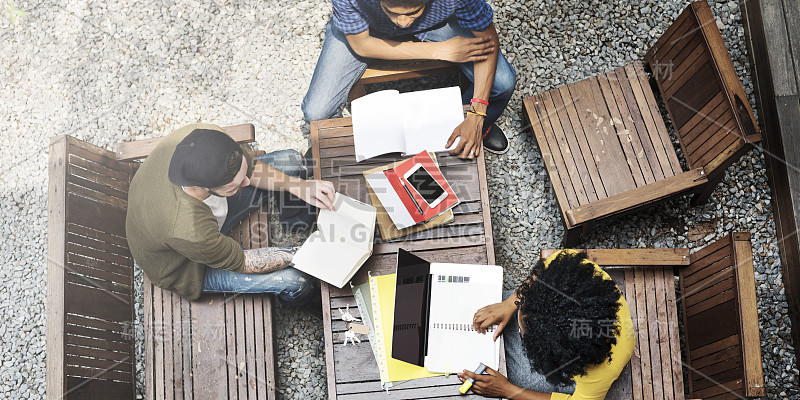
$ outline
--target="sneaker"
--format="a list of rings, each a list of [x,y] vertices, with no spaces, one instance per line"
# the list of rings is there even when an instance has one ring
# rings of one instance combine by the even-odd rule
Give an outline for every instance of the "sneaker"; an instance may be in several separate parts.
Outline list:
[[[503,154],[507,152],[509,147],[509,143],[503,131],[493,122],[483,135],[483,148],[487,151],[496,154]]]

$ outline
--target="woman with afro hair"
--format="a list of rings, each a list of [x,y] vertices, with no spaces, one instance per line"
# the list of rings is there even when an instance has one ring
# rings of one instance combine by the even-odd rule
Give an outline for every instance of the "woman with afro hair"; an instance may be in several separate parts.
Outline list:
[[[619,289],[607,273],[586,258],[586,254],[571,250],[562,250],[534,266],[528,279],[503,302],[484,307],[477,311],[473,320],[474,328],[483,333],[492,325],[497,325],[494,340],[508,326],[504,337],[509,378],[488,367],[485,375],[478,375],[466,370],[458,375],[462,381],[469,377],[475,380],[472,389],[474,393],[489,397],[503,397],[511,399],[551,400],[602,400],[633,354],[635,339],[629,308]]]

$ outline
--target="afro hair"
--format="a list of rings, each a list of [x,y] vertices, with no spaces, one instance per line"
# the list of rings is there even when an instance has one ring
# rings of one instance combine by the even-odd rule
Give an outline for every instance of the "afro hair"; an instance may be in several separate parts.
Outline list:
[[[617,315],[621,293],[615,283],[596,271],[594,263],[586,259],[586,254],[569,250],[560,252],[546,265],[541,259],[533,268],[529,277],[517,290],[519,298],[517,305],[521,311],[525,330],[522,340],[530,362],[531,370],[543,374],[550,384],[572,384],[573,377],[585,375],[588,366],[610,361],[611,351],[620,330]]]

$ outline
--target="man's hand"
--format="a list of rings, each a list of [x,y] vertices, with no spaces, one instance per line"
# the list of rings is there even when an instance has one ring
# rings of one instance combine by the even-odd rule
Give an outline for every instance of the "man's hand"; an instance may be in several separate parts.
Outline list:
[[[506,301],[486,306],[480,309],[474,314],[473,321],[473,327],[482,334],[486,332],[486,329],[493,325],[498,325],[497,329],[494,334],[493,340],[497,340],[500,335],[517,310],[517,309],[514,303],[504,302]]]
[[[319,180],[305,180],[291,186],[288,190],[289,192],[306,202],[319,208],[331,211],[335,211],[333,203],[335,194],[334,186],[331,182]]]
[[[486,367],[487,376],[483,374],[479,375],[467,370],[457,374],[458,377],[462,383],[468,378],[475,379],[471,389],[473,393],[487,397],[508,397],[512,393],[516,393],[518,388],[507,380],[503,375],[489,367]]]
[[[476,156],[478,156],[482,146],[482,131],[484,119],[480,116],[468,114],[464,121],[460,125],[456,127],[446,143],[446,147],[450,147],[459,136],[460,138],[458,145],[452,150],[449,153],[463,159],[472,159]]]
[[[481,37],[469,38],[460,36],[456,36],[452,38],[438,43],[438,47],[435,53],[435,58],[455,63],[478,62],[486,60],[496,49],[490,37]]]

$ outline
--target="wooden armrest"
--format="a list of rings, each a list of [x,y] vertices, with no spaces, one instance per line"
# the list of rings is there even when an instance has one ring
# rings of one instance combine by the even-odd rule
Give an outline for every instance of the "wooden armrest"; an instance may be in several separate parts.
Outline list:
[[[655,249],[575,249],[587,253],[587,258],[600,266],[688,266],[690,263],[690,253],[689,249],[681,248],[659,248]],[[561,249],[546,249],[540,251],[540,258],[545,259]]]
[[[117,144],[116,156],[117,160],[124,161],[131,161],[147,157],[150,153],[162,139],[163,137],[154,138],[120,143]],[[221,128],[238,143],[249,143],[255,141],[255,129],[253,124],[241,124]]]
[[[756,286],[752,248],[750,240],[751,236],[750,232],[732,232],[733,255],[736,268],[736,275],[738,291],[738,302],[740,317],[742,348],[742,353],[744,360],[744,371],[746,387],[746,396],[751,397],[765,396],[765,385],[763,373],[757,303]]]
[[[620,213],[637,207],[657,201],[669,196],[694,189],[707,183],[707,179],[702,168],[697,168],[665,179],[612,196],[566,211],[567,221],[571,227],[590,221]]]

